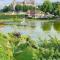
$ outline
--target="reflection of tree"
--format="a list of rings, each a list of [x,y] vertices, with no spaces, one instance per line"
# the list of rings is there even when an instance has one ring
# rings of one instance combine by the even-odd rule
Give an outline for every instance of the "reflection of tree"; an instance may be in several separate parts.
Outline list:
[[[60,31],[60,22],[58,21],[59,22],[54,22],[54,28],[56,31]]]
[[[51,28],[51,23],[47,22],[46,21],[43,25],[42,23],[42,29],[45,31],[49,31]]]

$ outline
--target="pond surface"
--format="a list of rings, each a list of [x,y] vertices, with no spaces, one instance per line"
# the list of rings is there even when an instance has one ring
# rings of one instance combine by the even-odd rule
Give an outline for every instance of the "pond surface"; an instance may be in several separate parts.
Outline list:
[[[41,38],[42,40],[46,39],[50,39],[52,37],[57,37],[55,38],[60,39],[60,21],[47,21],[49,20],[45,21],[41,21],[37,20],[33,21],[29,20],[30,21],[27,20],[25,21],[24,21],[17,23],[5,23],[5,25],[0,25],[0,32],[7,34],[7,33],[12,32],[19,32],[20,34],[24,34],[30,36],[32,39],[37,40],[39,39],[37,38]]]

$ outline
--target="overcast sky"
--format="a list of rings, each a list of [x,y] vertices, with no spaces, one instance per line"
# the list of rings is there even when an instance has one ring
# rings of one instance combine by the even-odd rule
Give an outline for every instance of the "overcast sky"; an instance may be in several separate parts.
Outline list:
[[[4,7],[5,5],[9,5],[12,1],[13,0],[0,0],[0,9]],[[42,4],[44,0],[35,0],[36,4]],[[56,2],[58,2],[56,1],[60,2],[60,0],[51,0],[49,1]],[[15,0],[18,1],[22,2],[24,0]]]

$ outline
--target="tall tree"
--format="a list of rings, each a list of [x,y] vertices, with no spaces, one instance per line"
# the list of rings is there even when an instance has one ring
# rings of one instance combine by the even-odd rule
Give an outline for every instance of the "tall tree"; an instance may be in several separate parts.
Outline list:
[[[53,15],[60,15],[60,3],[58,2],[52,3],[53,5],[53,11],[51,11],[55,14]]]
[[[6,6],[1,10],[4,12],[6,12],[11,11],[11,7],[10,6]]]
[[[45,0],[43,4],[40,9],[45,12],[52,12],[53,7],[51,2],[49,0]]]

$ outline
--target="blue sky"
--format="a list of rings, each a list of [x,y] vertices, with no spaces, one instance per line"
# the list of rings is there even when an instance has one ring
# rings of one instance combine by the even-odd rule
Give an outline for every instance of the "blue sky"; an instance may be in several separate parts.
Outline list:
[[[0,0],[0,9],[4,7],[5,5],[9,5],[13,0]],[[35,0],[36,4],[42,4],[44,0]],[[49,1],[55,2],[59,1],[60,3],[60,0],[51,0]],[[15,0],[18,1],[22,2],[24,0]]]

